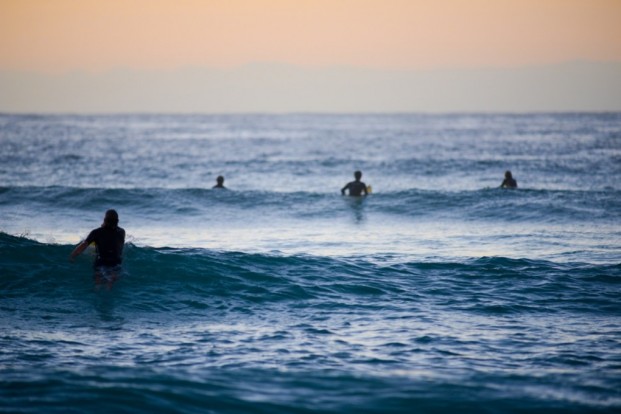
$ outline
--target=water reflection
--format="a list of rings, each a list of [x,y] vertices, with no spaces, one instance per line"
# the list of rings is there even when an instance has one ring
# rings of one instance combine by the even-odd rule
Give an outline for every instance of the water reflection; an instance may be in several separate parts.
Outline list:
[[[123,301],[123,279],[127,277],[126,272],[121,272],[118,278],[113,285],[108,286],[107,284],[97,283],[98,279],[94,277],[93,294],[93,306],[100,320],[103,322],[118,324],[123,324],[125,319],[117,313],[117,307],[118,303]]]
[[[364,205],[366,197],[360,196],[362,197],[345,197],[343,198],[353,213],[354,215],[354,219],[355,223],[359,224],[363,223],[366,219],[364,209]]]

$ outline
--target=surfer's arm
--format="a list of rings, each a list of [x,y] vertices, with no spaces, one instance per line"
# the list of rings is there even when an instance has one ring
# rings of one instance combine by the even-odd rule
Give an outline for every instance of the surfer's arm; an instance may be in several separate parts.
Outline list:
[[[70,256],[70,260],[74,260],[77,256],[84,252],[84,250],[88,247],[89,243],[85,240],[76,246],[76,247],[73,251]]]
[[[344,195],[345,195],[346,188],[347,189],[348,189],[350,185],[349,183],[345,185],[341,190],[341,194]]]

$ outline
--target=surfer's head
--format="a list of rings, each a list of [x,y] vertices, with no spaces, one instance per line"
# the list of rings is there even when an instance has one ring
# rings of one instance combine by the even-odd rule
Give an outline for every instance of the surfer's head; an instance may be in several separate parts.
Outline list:
[[[505,173],[505,178],[510,179],[512,178],[512,174],[511,171],[507,170]]]
[[[218,176],[216,180],[218,185],[222,185],[224,181],[224,177],[220,175],[221,176]]]
[[[106,211],[103,224],[104,227],[112,228],[116,228],[118,225],[119,219],[118,214],[114,209],[110,209]]]
[[[354,174],[354,176],[356,180],[360,180],[362,176],[362,175],[361,171],[356,171]]]

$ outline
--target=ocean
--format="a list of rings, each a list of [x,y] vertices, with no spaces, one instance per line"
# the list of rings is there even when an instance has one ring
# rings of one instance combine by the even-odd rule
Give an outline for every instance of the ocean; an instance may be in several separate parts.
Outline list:
[[[536,113],[532,114],[463,114],[33,115],[0,114],[0,413],[568,413],[621,412],[621,113]],[[68,255],[101,221],[109,208],[115,208],[127,233],[122,276],[111,288],[94,283],[91,248],[72,263]],[[365,198],[342,196],[340,191],[358,169],[373,192]],[[506,170],[511,170],[519,189],[499,189]],[[226,190],[212,189],[219,174],[225,177]]]

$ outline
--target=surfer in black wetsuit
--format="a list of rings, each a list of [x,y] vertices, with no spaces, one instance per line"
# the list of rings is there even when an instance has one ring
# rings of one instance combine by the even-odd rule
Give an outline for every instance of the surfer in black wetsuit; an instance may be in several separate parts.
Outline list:
[[[354,173],[355,180],[346,184],[341,190],[342,195],[345,195],[345,191],[348,190],[349,192],[349,196],[361,196],[363,192],[365,196],[369,194],[365,183],[360,181],[362,176],[362,174],[359,170]]]
[[[224,177],[222,176],[218,176],[216,180],[217,184],[211,188],[217,189],[216,188],[222,189],[226,189],[227,188],[223,185],[224,181]]]
[[[505,177],[501,185],[500,184],[500,188],[517,188],[517,182],[512,176],[512,175],[511,171],[506,171],[505,173]]]
[[[91,231],[85,240],[80,243],[73,251],[70,256],[71,261],[85,250],[91,243],[95,243],[96,249],[96,257],[94,263],[96,284],[107,283],[109,288],[118,279],[121,268],[120,268],[125,239],[125,230],[118,226],[119,219],[118,214],[115,210],[111,209],[106,211],[103,223],[100,227]]]

